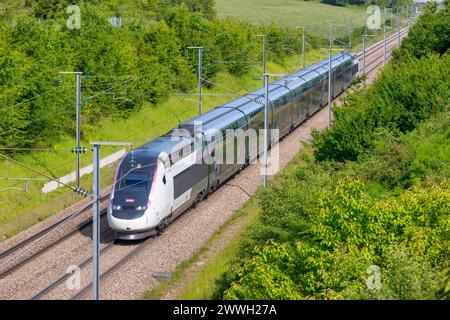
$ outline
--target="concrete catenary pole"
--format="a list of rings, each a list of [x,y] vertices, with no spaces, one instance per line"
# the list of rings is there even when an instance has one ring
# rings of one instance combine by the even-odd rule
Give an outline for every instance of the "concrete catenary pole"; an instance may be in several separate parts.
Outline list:
[[[102,145],[107,146],[127,146],[131,147],[134,145],[132,143],[124,142],[90,142],[93,147],[93,239],[93,256],[92,260],[93,264],[93,279],[92,283],[93,293],[93,300],[99,300],[100,286],[100,272],[99,268],[100,248],[100,148]]]
[[[367,73],[366,72],[366,34],[363,34],[363,63],[363,74]]]
[[[304,68],[305,66],[305,46],[306,42],[305,35],[305,27],[303,26],[296,26],[297,29],[302,29],[301,41],[299,41],[301,48],[300,47],[301,55],[301,67]]]
[[[385,6],[384,11],[384,20],[383,37],[384,50],[383,55],[383,64],[386,65],[387,61],[387,44],[386,27],[386,14],[387,10]]]
[[[100,279],[99,270],[99,259],[100,251],[99,253],[100,237],[100,171],[100,144],[94,144],[93,147],[93,300],[99,300],[99,283]]]
[[[353,33],[352,24],[352,20],[353,19],[349,18],[349,51],[353,50],[352,49],[352,41]]]
[[[263,86],[264,84],[264,76],[266,73],[266,54],[267,50],[266,45],[266,38],[269,36],[265,34],[261,34],[263,35],[253,35],[256,37],[261,37],[262,39],[262,76]]]
[[[265,187],[267,187],[268,181],[268,175],[267,177],[268,169],[267,167],[268,163],[267,155],[268,151],[268,132],[269,126],[268,122],[269,106],[269,75],[265,74],[264,73],[265,93],[265,98],[264,119],[264,145],[263,166],[264,170],[263,185]]]
[[[203,51],[204,47],[196,47],[192,46],[186,48],[190,49],[194,49],[198,50],[198,112],[200,116],[202,113],[202,86],[203,78],[202,74],[203,68]]]
[[[393,25],[393,10],[394,10],[391,6],[390,11],[390,27],[392,31]]]
[[[76,74],[76,150],[76,179],[77,187],[80,187],[80,165],[81,143],[81,77],[84,72],[63,71],[65,72],[59,72],[59,74]]]
[[[80,155],[81,141],[80,143],[81,137],[81,73],[76,73],[76,86],[77,90],[76,97],[76,134],[77,146],[76,144],[77,150],[76,156],[77,158],[77,174],[76,172],[77,187],[80,187]]]
[[[328,128],[332,127],[331,126],[332,108],[332,83],[331,79],[332,73],[332,48],[328,49],[328,56],[329,60],[328,71],[328,107],[329,111],[328,124]]]
[[[333,44],[332,35],[332,21],[330,18],[329,23],[329,49],[332,49],[332,42]]]
[[[305,65],[305,27],[302,27],[302,51],[301,49],[302,55],[302,66],[304,69]]]

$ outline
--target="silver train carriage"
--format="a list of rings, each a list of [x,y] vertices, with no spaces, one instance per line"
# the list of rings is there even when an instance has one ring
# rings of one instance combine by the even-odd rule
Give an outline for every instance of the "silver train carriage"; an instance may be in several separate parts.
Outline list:
[[[226,139],[226,129],[259,130],[264,128],[264,87],[245,95],[182,123],[162,137],[155,139],[128,153],[118,166],[108,208],[108,224],[116,233],[117,239],[134,240],[149,237],[167,226],[172,220],[216,190],[219,186],[249,163],[251,154],[258,156],[263,150],[252,152],[248,144],[243,144],[244,163],[236,161],[232,163],[216,160],[226,156],[226,150],[233,150],[227,144],[236,144],[236,139]],[[269,89],[269,128],[279,130],[279,137],[282,138],[324,106],[328,100],[328,58],[270,84]],[[357,59],[353,53],[344,52],[332,56],[332,97],[336,97],[350,85],[358,70]],[[222,139],[215,139],[217,131],[222,133]]]

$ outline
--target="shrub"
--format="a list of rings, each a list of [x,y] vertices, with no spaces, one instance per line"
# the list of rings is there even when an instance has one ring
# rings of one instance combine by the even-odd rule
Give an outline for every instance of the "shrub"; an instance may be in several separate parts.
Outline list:
[[[398,60],[405,57],[412,56],[418,58],[434,53],[441,55],[446,53],[450,47],[450,2],[447,0],[444,4],[444,8],[441,10],[437,10],[438,8],[437,4],[431,4],[427,6],[415,25],[410,30],[406,39],[402,41],[402,47],[394,52],[394,59]]]
[[[387,129],[396,134],[413,130],[418,124],[435,114],[447,109],[450,103],[450,84],[447,76],[450,72],[450,56],[446,55],[440,58],[434,54],[420,59],[408,58],[396,64],[389,65],[371,87],[352,93],[346,97],[341,108],[335,108],[335,120],[332,127],[323,133],[313,133],[316,148],[315,155],[318,160],[331,159],[337,161],[356,160],[360,155],[373,149],[377,136],[383,129]]]

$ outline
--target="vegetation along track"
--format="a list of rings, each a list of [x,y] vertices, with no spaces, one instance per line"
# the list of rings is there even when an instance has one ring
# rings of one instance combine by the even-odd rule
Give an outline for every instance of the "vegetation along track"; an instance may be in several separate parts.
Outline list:
[[[102,261],[109,260],[101,272],[102,279],[106,277],[149,244],[153,238],[151,238],[145,241],[137,242],[127,245],[118,245],[113,241],[109,242],[101,248]],[[92,285],[90,282],[84,282],[75,295],[72,291],[61,294],[61,290],[65,290],[62,285],[73,273],[60,273],[60,277],[54,277],[50,284],[44,287],[41,285],[39,290],[34,290],[35,294],[28,293],[28,297],[32,299],[63,297],[71,299],[78,299],[88,292]],[[91,205],[88,205],[77,212],[55,223],[29,238],[8,249],[1,253],[0,258],[10,257],[18,251],[22,251],[37,241],[44,237],[70,220],[89,209]],[[92,220],[88,219],[74,229],[57,239],[41,250],[32,254],[13,268],[8,268],[9,270],[1,275],[6,276],[13,272],[20,266],[29,263],[42,254],[58,243],[61,244],[72,235],[86,228],[91,224]],[[383,56],[383,40],[366,49],[366,67],[373,64],[375,67],[371,69],[366,69],[369,74],[384,61],[377,63]],[[83,260],[77,265],[84,275],[82,279],[91,279],[88,266],[91,265],[92,259],[88,251],[89,256]],[[387,39],[388,47],[388,54],[393,50],[391,44],[397,42],[397,35],[395,34]],[[407,29],[401,30],[401,37],[407,33]],[[47,276],[45,281],[49,284],[48,280],[53,277]],[[102,199],[103,201],[107,199],[109,195],[105,195]],[[111,255],[111,259],[103,259],[105,257]],[[373,55],[379,51],[378,58]],[[362,54],[357,55],[361,61]]]

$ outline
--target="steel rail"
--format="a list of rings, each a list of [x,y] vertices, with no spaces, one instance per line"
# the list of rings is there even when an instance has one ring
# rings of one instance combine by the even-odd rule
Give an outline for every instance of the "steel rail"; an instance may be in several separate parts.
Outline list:
[[[71,273],[65,273],[63,274],[44,288],[40,290],[34,294],[28,299],[31,300],[36,300],[55,288],[73,274],[73,272]],[[109,243],[100,250],[101,254],[105,253],[110,250],[113,246],[114,245],[114,241]],[[82,268],[88,265],[92,260],[92,255],[91,257],[87,258],[77,266],[80,268]]]
[[[54,230],[70,220],[74,219],[84,213],[92,207],[92,202],[76,212],[75,210],[76,215],[69,215],[42,230],[28,238],[11,247],[4,251],[0,255],[0,259],[3,259],[7,257],[16,253],[27,245],[34,241],[38,241],[39,239],[43,238],[48,235]],[[14,269],[19,267],[29,262],[63,241],[77,232],[86,228],[92,223],[92,217],[91,217],[84,221],[75,228],[70,231],[48,245],[22,260],[18,263],[11,267],[5,270],[0,273],[0,280],[6,276],[14,271]],[[103,195],[100,201],[104,201],[109,198],[109,195]],[[101,214],[102,218],[106,214],[106,210],[103,210]]]
[[[124,264],[126,262],[138,253],[143,249],[156,238],[152,237],[147,239],[141,243],[134,249],[123,257],[117,262],[111,266],[106,270],[102,273],[100,275],[100,279],[104,278],[105,277],[113,271]],[[86,285],[79,291],[75,294],[70,297],[69,300],[74,300],[78,298],[85,292],[90,288],[92,287],[92,282],[90,282],[90,283]]]

